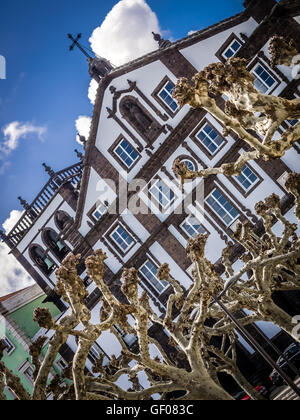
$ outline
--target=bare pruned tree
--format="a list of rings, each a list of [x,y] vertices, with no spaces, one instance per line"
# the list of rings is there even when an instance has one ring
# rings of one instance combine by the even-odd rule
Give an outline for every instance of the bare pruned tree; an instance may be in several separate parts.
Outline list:
[[[274,138],[274,134],[285,120],[295,120],[300,119],[300,98],[290,100],[277,96],[264,94],[256,89],[254,85],[255,77],[246,68],[247,60],[239,58],[231,58],[224,64],[220,62],[209,65],[194,76],[191,83],[185,78],[181,78],[175,87],[173,95],[180,106],[187,104],[194,108],[203,108],[213,116],[225,127],[223,133],[225,137],[232,131],[250,146],[250,150],[242,153],[236,162],[226,163],[217,168],[209,168],[191,172],[180,160],[175,160],[173,168],[175,174],[180,178],[182,183],[187,179],[191,179],[219,174],[230,176],[239,175],[247,162],[261,158],[265,160],[270,160],[282,157],[300,139],[300,122],[285,131],[278,140]],[[289,44],[281,37],[276,36],[271,39],[269,48],[273,65],[283,64],[288,66],[300,63],[300,57],[292,40]],[[214,95],[226,97],[225,111],[218,105]]]
[[[0,393],[3,398],[4,383],[22,400],[43,400],[51,390],[55,399],[98,400],[146,400],[159,393],[161,399],[169,398],[173,391],[182,391],[181,400],[227,400],[232,398],[219,384],[218,374],[223,371],[232,376],[246,392],[254,398],[260,398],[240,372],[236,362],[236,336],[235,327],[216,304],[214,298],[221,295],[222,301],[233,314],[243,309],[249,309],[253,313],[240,319],[243,326],[261,320],[273,322],[292,335],[292,319],[272,301],[273,291],[300,290],[300,243],[296,233],[297,225],[289,222],[282,214],[278,197],[273,194],[264,201],[257,203],[256,210],[263,220],[264,236],[256,236],[248,223],[239,226],[235,235],[236,240],[244,247],[245,252],[241,258],[244,266],[235,273],[229,257],[229,247],[222,252],[226,279],[219,275],[214,266],[204,255],[208,235],[203,234],[189,240],[186,253],[194,265],[193,282],[189,290],[184,289],[179,279],[172,278],[169,266],[163,263],[158,272],[159,279],[168,282],[173,291],[169,297],[165,314],[159,317],[152,308],[149,297],[144,291],[140,297],[138,292],[139,278],[136,268],[124,268],[121,289],[128,303],[121,303],[112,293],[104,280],[104,262],[107,256],[100,249],[86,260],[87,273],[102,293],[99,323],[91,323],[91,313],[85,303],[87,292],[76,270],[81,256],[68,255],[56,273],[57,279],[56,292],[69,304],[69,310],[59,322],[55,321],[47,309],[36,308],[34,318],[41,327],[54,331],[47,353],[41,362],[39,356],[44,343],[40,338],[30,349],[36,369],[33,396],[28,394],[17,377],[1,361],[0,366]],[[108,366],[103,366],[103,356],[96,362],[92,373],[86,374],[86,361],[92,346],[104,331],[110,331],[119,340],[122,350],[119,358],[113,357]],[[49,383],[49,375],[60,348],[70,336],[76,337],[78,345],[72,364],[63,374],[70,380],[63,389],[57,376]],[[175,349],[175,356],[166,352],[161,343],[148,335],[148,320],[162,326],[168,333],[172,345]],[[287,188],[295,197],[295,213],[299,221],[299,192],[300,176],[292,173],[287,182]],[[128,347],[119,330],[136,335],[138,344],[136,352]],[[122,375],[126,375],[132,384],[130,389],[124,390],[116,383]],[[138,375],[141,371],[147,376],[149,384],[146,388],[141,387]],[[282,234],[279,238],[273,230],[275,220],[282,225]],[[150,345],[154,345],[161,356],[151,357]],[[132,326],[127,319],[130,314],[136,321]],[[220,339],[220,345],[212,344],[215,338]],[[2,359],[4,345],[0,351]]]

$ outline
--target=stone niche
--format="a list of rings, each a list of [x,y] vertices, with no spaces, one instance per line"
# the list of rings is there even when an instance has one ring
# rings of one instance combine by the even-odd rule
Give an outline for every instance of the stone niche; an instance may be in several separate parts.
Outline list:
[[[138,98],[131,96],[127,95],[121,100],[119,108],[122,116],[134,129],[148,144],[152,144],[159,136],[164,129],[147,110],[140,102]]]

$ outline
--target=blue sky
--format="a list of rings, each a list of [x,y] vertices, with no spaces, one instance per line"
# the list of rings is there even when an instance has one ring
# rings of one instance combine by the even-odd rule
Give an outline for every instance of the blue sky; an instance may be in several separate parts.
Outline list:
[[[85,59],[78,51],[68,52],[69,41],[66,34],[82,32],[84,45],[90,46],[88,41],[94,29],[100,26],[107,14],[119,2],[115,0],[52,0],[48,2],[40,0],[16,0],[12,2],[3,2],[1,6],[0,25],[0,54],[6,58],[7,66],[7,80],[0,80],[0,191],[1,195],[0,214],[0,225],[8,218],[11,210],[21,209],[17,199],[20,194],[30,203],[48,179],[41,165],[43,161],[52,166],[55,171],[75,163],[76,157],[73,150],[80,147],[75,140],[75,121],[79,115],[91,116],[93,108],[87,94],[90,80]],[[201,29],[242,11],[243,7],[243,0],[148,0],[147,3],[158,18],[160,28],[172,39],[176,40],[186,36],[189,31]],[[18,122],[17,129],[33,127],[7,152],[7,140],[12,138],[4,134],[4,128],[14,122]]]

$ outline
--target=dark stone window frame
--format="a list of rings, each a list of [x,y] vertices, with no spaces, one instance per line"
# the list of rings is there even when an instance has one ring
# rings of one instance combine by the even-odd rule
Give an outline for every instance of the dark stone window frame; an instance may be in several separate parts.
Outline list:
[[[165,125],[161,125],[153,115],[146,108],[137,97],[130,95],[125,95],[120,102],[119,107],[119,111],[121,116],[134,131],[136,133],[145,141],[148,147],[152,146],[162,133],[167,133]],[[136,104],[145,114],[152,122],[151,125],[154,124],[157,129],[155,133],[151,138],[147,137],[144,133],[137,129],[137,128],[130,120],[124,112],[123,108],[123,104],[129,100],[130,100]]]
[[[135,167],[142,157],[141,153],[141,149],[139,147],[137,148],[132,145],[132,144],[124,135],[120,134],[118,137],[110,147],[108,150],[109,154],[113,157],[113,159],[117,161],[120,166],[128,173],[132,171],[134,167]],[[130,144],[131,147],[135,150],[138,155],[138,157],[131,167],[129,169],[114,151],[115,149],[120,143],[123,139]]]
[[[223,53],[227,50],[234,40],[238,41],[241,46],[241,49],[244,45],[246,43],[234,33],[232,33],[227,40],[223,44],[215,54],[218,59],[222,62],[224,63],[228,60],[223,56]],[[231,57],[235,57],[239,50],[238,50],[234,56]]]
[[[236,177],[235,176],[227,177],[227,178],[234,186],[243,196],[245,198],[246,198],[251,194],[252,194],[255,189],[262,183],[264,179],[263,178],[248,162],[244,165],[248,166],[251,171],[257,176],[258,180],[249,190],[245,190],[236,179]],[[239,156],[240,155],[236,155],[233,159],[234,160],[238,158]]]
[[[136,244],[140,242],[139,238],[136,235],[124,221],[119,218],[116,221],[109,229],[104,235],[104,237],[106,240],[106,245],[114,255],[118,258],[121,256],[123,258],[133,249]],[[116,242],[112,239],[111,234],[115,231],[118,226],[120,226],[130,235],[134,242],[133,244],[128,250],[124,251],[118,246]]]
[[[269,74],[276,82],[274,86],[274,87],[271,88],[271,90],[266,92],[265,94],[267,95],[271,95],[279,86],[283,81],[280,80],[278,76],[274,71],[270,69],[267,63],[258,56],[247,66],[247,70],[253,74],[254,77],[254,75],[252,71],[258,64],[262,66],[265,71],[269,73]]]
[[[180,109],[179,105],[177,109],[174,113],[159,96],[159,93],[165,85],[169,82],[175,85],[177,83],[175,83],[167,76],[166,75],[163,79],[155,89],[152,93],[151,95],[160,105],[167,113],[171,118],[173,118],[177,115],[180,110]]]
[[[223,149],[228,143],[228,140],[218,131],[213,123],[206,117],[202,119],[200,123],[192,133],[190,137],[192,140],[201,151],[211,160],[213,160]],[[217,133],[224,141],[223,143],[217,151],[213,154],[210,153],[208,149],[204,146],[198,138],[197,135],[205,124],[209,124]]]

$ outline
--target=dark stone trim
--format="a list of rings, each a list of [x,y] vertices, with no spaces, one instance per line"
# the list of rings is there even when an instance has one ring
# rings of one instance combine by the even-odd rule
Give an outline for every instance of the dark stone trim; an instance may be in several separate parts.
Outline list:
[[[65,183],[67,184],[62,185],[59,191],[59,193],[72,209],[75,213],[76,212],[78,197],[78,196],[75,192],[73,186],[69,183]]]
[[[190,79],[197,73],[197,69],[183,56],[177,48],[172,48],[174,49],[169,49],[165,50],[165,54],[160,57],[161,62],[176,76],[176,78],[186,77]]]

